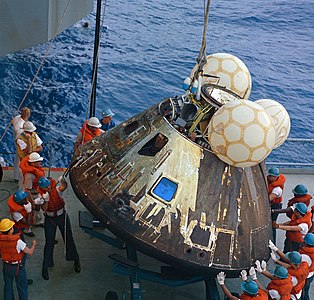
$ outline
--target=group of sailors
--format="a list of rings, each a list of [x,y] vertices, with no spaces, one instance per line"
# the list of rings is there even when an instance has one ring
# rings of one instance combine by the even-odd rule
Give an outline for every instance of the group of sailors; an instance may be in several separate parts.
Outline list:
[[[282,208],[283,192],[286,178],[275,166],[268,170],[267,177],[269,201],[270,201],[273,232],[273,241],[269,240],[269,246],[271,253],[271,258],[276,265],[272,273],[267,270],[267,263],[264,261],[256,261],[254,266],[249,269],[249,274],[246,270],[242,270],[240,276],[243,281],[241,287],[243,294],[241,295],[231,293],[225,284],[225,280],[226,276],[224,272],[220,272],[217,276],[217,280],[227,298],[231,300],[246,299],[257,299],[310,300],[310,286],[314,278],[314,206],[310,208],[310,202],[312,198],[307,189],[302,183],[297,185],[292,189],[293,196],[288,202],[286,208]],[[282,251],[275,245],[276,241],[276,230],[280,229],[286,232],[284,247]],[[267,277],[270,281],[267,287],[263,287],[258,280],[257,272]],[[283,223],[278,223],[277,218],[280,213],[286,213],[287,221]]]
[[[32,226],[39,226],[44,228],[45,242],[42,266],[42,276],[44,280],[49,280],[49,268],[54,266],[53,252],[54,245],[59,242],[55,240],[56,232],[58,227],[65,244],[66,260],[74,262],[74,269],[77,274],[81,271],[81,267],[79,257],[73,237],[70,220],[66,210],[63,194],[68,185],[64,176],[60,176],[57,181],[52,178],[48,178],[42,165],[43,158],[40,154],[43,149],[43,142],[37,134],[35,125],[29,121],[31,113],[29,108],[25,107],[21,109],[20,114],[12,119],[11,123],[14,129],[14,138],[16,149],[16,155],[14,163],[14,178],[18,183],[18,190],[9,197],[7,204],[10,211],[11,218],[3,218],[0,222],[0,253],[3,263],[4,293],[4,300],[14,300],[13,282],[16,281],[19,299],[23,300],[28,299],[28,287],[33,281],[27,278],[25,267],[26,257],[34,253],[36,246],[36,240],[32,241],[30,249],[25,242],[25,235],[34,238],[35,234],[31,231]],[[112,119],[114,113],[109,109],[104,109],[101,122],[95,117],[88,119],[83,125],[77,137],[75,144],[75,149],[77,152],[81,145],[116,125]]]

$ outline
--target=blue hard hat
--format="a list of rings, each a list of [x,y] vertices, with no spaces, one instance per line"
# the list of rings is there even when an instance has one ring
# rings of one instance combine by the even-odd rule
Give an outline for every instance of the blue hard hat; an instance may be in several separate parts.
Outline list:
[[[250,295],[254,295],[253,296],[257,295],[258,291],[258,286],[256,282],[254,281],[245,281],[247,282],[242,282],[241,287],[243,291]]]
[[[267,173],[268,176],[273,176],[278,177],[280,174],[279,169],[275,167],[271,167],[268,171],[268,175]]]
[[[309,233],[305,235],[304,240],[305,243],[311,246],[314,246],[314,235],[313,233]]]
[[[296,210],[298,211],[303,215],[305,215],[307,211],[307,207],[304,203],[300,202],[301,203],[297,203],[295,206]]]
[[[113,116],[115,115],[109,108],[105,108],[102,113],[103,118],[104,117]]]
[[[274,269],[273,275],[274,275],[279,278],[284,279],[288,278],[288,271],[285,267],[281,266],[276,266],[275,271]]]
[[[304,185],[300,184],[298,184],[292,191],[295,195],[299,195],[301,196],[306,195],[308,191],[306,187]]]
[[[49,179],[45,177],[40,177],[38,181],[38,186],[41,188],[47,188],[51,183]]]
[[[299,265],[301,263],[302,259],[301,255],[300,253],[296,251],[294,251],[286,253],[286,258],[292,263],[296,265]]]
[[[22,201],[28,197],[29,193],[27,192],[22,191],[18,191],[14,193],[14,197],[13,197],[15,202],[17,203],[21,203]]]

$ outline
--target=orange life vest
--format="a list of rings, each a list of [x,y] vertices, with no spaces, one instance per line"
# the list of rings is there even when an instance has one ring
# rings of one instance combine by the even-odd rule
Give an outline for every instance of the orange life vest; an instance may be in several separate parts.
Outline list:
[[[27,215],[28,215],[24,207],[25,206],[20,205],[14,201],[14,195],[11,195],[8,200],[8,204],[12,218],[13,220],[13,213],[15,212],[19,212],[23,217],[23,218],[27,219]],[[20,221],[15,223],[15,226],[18,230],[27,228],[30,226],[26,224],[25,224]]]
[[[314,271],[314,246],[312,247],[306,246],[301,247],[299,250],[298,250],[300,254],[305,254],[309,256],[311,258],[312,262],[311,266],[309,268],[309,272],[313,272]]]
[[[49,198],[47,211],[50,212],[56,212],[61,209],[64,208],[65,204],[63,198],[61,197],[60,196],[56,188],[56,182],[54,179],[50,178],[49,181],[50,179],[52,189],[50,193],[49,191],[50,198]],[[47,192],[45,191],[39,187],[37,187],[37,190],[41,196],[42,195]]]
[[[301,202],[305,204],[307,206],[311,205],[310,204],[310,200],[311,202],[312,196],[309,194],[304,194],[306,195],[295,197],[294,197],[288,201],[288,206],[291,206],[297,203],[301,203]]]
[[[290,300],[290,296],[293,286],[292,279],[291,275],[288,275],[288,278],[284,279],[277,279],[273,280],[268,284],[267,289],[268,290],[276,290],[279,294],[281,298],[279,299],[284,300]]]
[[[19,254],[16,249],[17,242],[20,238],[20,234],[9,235],[5,234],[0,234],[0,251],[2,258],[2,260],[10,263],[17,262],[21,262],[22,259],[25,253],[21,251]]]
[[[98,128],[93,132],[91,131],[87,125],[87,121],[85,121],[81,129],[80,130],[83,136],[83,139],[81,144],[85,144],[87,142],[91,140],[97,136],[101,135],[102,131]]]
[[[279,187],[283,190],[284,189],[284,185],[286,181],[286,177],[282,174],[280,174],[277,179],[277,180],[273,182],[269,182],[268,180],[268,195],[270,195],[275,187]],[[271,201],[272,204],[278,204],[282,202],[282,196],[278,197],[280,198],[276,198]]]
[[[297,219],[295,214],[292,215],[290,223],[289,222],[288,226],[296,226],[302,223],[306,223],[310,229],[311,223],[311,217],[312,215],[310,211],[307,211],[306,215],[299,219]],[[294,242],[301,243],[303,242],[303,235],[301,232],[297,231],[286,231],[286,236],[289,240]]]
[[[292,289],[291,294],[296,295],[302,290],[305,284],[305,282],[309,273],[308,263],[306,262],[301,262],[300,264],[296,270],[292,268],[288,268],[288,273],[292,276],[296,277],[297,281],[297,283]]]
[[[45,175],[44,169],[41,167],[38,168],[38,167],[31,166],[28,161],[29,156],[25,156],[21,161],[19,165],[22,171],[23,175],[23,177],[26,173],[30,173],[36,176],[36,177],[33,183],[33,189],[36,189],[38,185],[38,182],[39,178],[44,177]]]
[[[248,299],[259,300],[268,300],[268,296],[267,293],[259,289],[258,292],[259,293],[255,296],[251,296],[245,293],[243,293],[240,297],[240,299],[244,299],[244,300]]]

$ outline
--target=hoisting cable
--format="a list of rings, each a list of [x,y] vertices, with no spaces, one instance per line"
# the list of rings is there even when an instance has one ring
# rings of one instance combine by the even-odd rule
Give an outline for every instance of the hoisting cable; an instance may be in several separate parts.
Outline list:
[[[96,76],[98,68],[97,66],[99,54],[100,41],[102,37],[103,32],[101,31],[100,30],[104,25],[104,21],[106,10],[106,6],[107,0],[104,1],[103,14],[101,24],[100,28],[99,28],[99,35],[98,42],[95,42],[94,47],[98,48],[96,49],[98,50],[94,50],[94,54],[96,54],[96,57],[94,57],[94,61],[92,79],[91,88],[90,92],[89,97],[88,107],[90,108],[90,117],[94,116],[95,112],[96,102],[96,80],[97,76]],[[86,126],[85,125],[83,132],[82,141],[83,143],[84,139],[86,131]],[[98,8],[99,1],[101,5],[101,0],[98,0],[97,7],[97,13],[101,12],[99,6]],[[87,109],[86,116],[86,121],[88,118],[89,113]],[[93,94],[95,98],[93,102]],[[96,38],[96,33],[95,35],[95,40]],[[94,112],[92,115],[92,111]],[[79,147],[79,151],[80,153],[80,149]],[[97,15],[96,18],[98,17]]]
[[[14,115],[16,115],[20,109],[24,102],[34,83],[37,78],[38,74],[41,69],[43,64],[47,57],[50,49],[54,40],[57,35],[62,24],[64,18],[72,0],[69,0],[64,11],[57,29],[56,30],[52,38],[49,42],[46,52],[42,58],[39,66],[27,90]],[[11,124],[10,122],[6,127],[5,130],[0,139],[0,143],[1,143]]]
[[[198,67],[195,72],[192,79],[192,83],[195,79],[197,79],[199,74],[202,72],[203,68],[206,63],[206,39],[208,23],[209,12],[210,4],[210,0],[207,0],[207,2],[206,4],[206,0],[204,0],[204,23],[203,32],[202,43],[199,54],[196,60],[197,61]]]

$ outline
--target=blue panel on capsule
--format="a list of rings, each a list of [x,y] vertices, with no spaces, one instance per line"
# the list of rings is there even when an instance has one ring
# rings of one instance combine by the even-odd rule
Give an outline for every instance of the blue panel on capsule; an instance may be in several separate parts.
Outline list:
[[[178,185],[170,180],[164,177],[160,180],[160,181],[156,186],[153,191],[154,194],[160,198],[166,201],[170,202],[173,198],[176,192]]]

